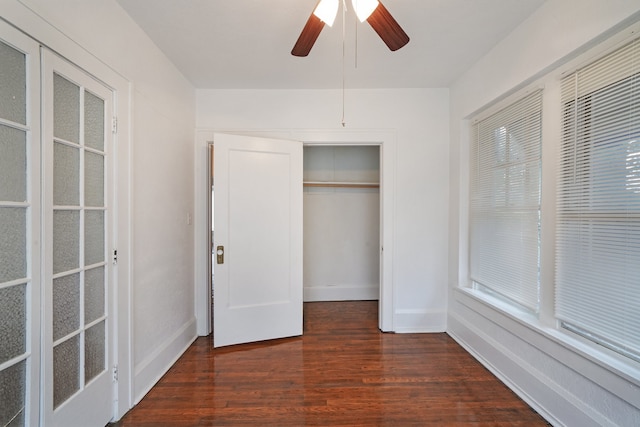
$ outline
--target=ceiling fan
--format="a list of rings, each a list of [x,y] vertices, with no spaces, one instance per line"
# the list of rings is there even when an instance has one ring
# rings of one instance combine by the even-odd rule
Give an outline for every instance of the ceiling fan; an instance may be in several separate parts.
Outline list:
[[[395,51],[406,45],[410,40],[408,36],[386,8],[377,0],[352,0],[352,4],[357,16],[361,22],[367,21],[391,51]],[[336,16],[341,0],[320,0],[307,21],[300,35],[291,52],[292,55],[303,57],[308,55],[325,24],[332,26]]]

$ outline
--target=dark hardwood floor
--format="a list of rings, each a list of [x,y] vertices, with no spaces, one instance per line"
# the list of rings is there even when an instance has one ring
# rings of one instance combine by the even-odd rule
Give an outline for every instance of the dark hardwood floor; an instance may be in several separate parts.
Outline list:
[[[302,337],[236,346],[213,350],[211,337],[199,338],[139,404],[114,426],[120,427],[175,426],[511,426],[548,426],[545,421],[446,334],[381,334],[377,327],[377,302],[332,302],[328,303],[304,303],[304,333]]]

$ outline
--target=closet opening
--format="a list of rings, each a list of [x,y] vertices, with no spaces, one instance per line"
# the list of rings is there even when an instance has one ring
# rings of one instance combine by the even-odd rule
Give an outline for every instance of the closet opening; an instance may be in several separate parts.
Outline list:
[[[360,300],[378,300],[380,295],[380,145],[321,145],[305,144],[303,148],[303,281],[305,302]]]
[[[384,332],[393,331],[393,217],[395,174],[395,138],[392,132],[355,132],[351,134],[329,134],[316,131],[306,131],[283,136],[293,140],[303,141],[302,171],[304,184],[301,189],[303,201],[303,301],[379,300],[379,329]],[[214,181],[213,148],[214,132],[202,130],[199,137],[206,149],[207,161],[202,163],[205,203],[201,237],[206,240],[206,251],[201,258],[203,285],[198,305],[198,332],[205,335],[213,330],[213,299],[215,295],[216,257],[214,244],[213,209],[215,202],[216,187]]]

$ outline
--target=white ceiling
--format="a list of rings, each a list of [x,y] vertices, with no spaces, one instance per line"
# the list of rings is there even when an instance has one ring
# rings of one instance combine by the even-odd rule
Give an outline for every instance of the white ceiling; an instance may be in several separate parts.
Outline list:
[[[318,0],[116,0],[193,84],[197,88],[236,89],[312,89],[341,88],[343,83],[343,64],[342,21],[340,12],[333,27],[325,26],[309,56],[302,58],[291,56],[290,51]],[[390,52],[368,23],[357,23],[351,11],[347,11],[345,46],[345,84],[347,88],[427,88],[446,87],[538,8],[546,0],[383,0],[385,5],[411,39],[408,45],[395,52]],[[352,2],[346,1],[349,10]]]

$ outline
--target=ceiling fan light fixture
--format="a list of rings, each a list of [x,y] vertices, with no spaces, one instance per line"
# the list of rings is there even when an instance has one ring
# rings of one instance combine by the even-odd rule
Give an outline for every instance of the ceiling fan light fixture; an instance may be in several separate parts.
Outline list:
[[[331,27],[335,20],[339,6],[339,0],[321,0],[314,11],[313,14],[325,23]]]
[[[375,10],[379,4],[379,0],[352,0],[352,4],[358,18],[363,23]]]

